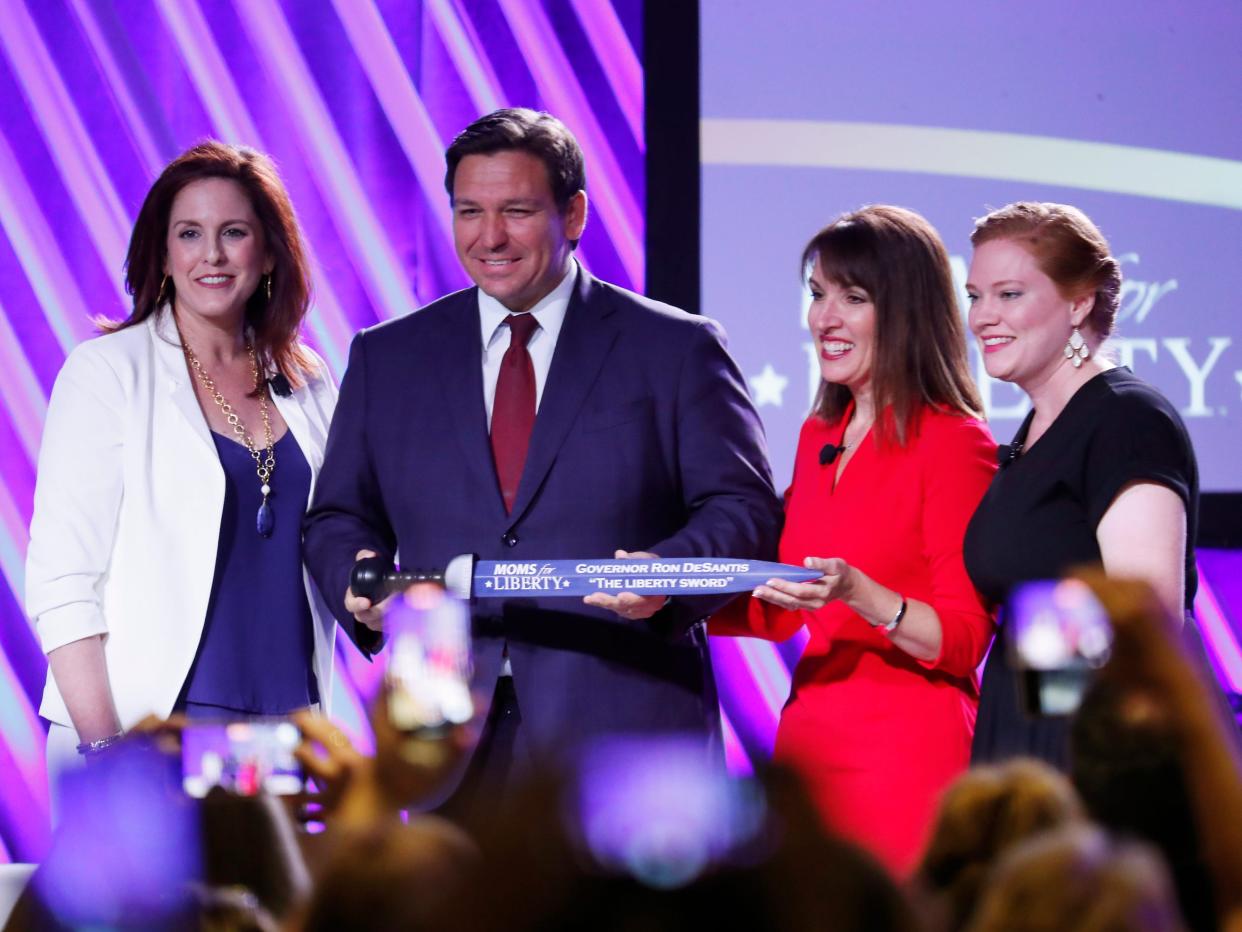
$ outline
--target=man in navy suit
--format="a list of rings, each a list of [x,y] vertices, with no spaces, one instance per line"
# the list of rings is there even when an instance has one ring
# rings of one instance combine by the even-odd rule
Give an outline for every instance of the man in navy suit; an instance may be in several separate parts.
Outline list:
[[[583,158],[575,138],[554,116],[527,110],[498,110],[467,127],[448,148],[447,175],[457,256],[476,286],[448,296],[410,315],[363,331],[354,340],[305,532],[307,567],[340,619],[382,629],[382,609],[348,591],[351,566],[364,551],[399,560],[405,567],[436,568],[462,552],[497,561],[610,557],[645,551],[665,558],[719,556],[773,558],[781,520],[758,418],[717,324],[599,281],[578,265],[572,255],[588,217]],[[478,601],[473,619],[476,685],[494,699],[472,768],[493,785],[599,734],[686,730],[718,738],[719,719],[702,618],[724,599],[599,594],[582,601],[526,597]]]

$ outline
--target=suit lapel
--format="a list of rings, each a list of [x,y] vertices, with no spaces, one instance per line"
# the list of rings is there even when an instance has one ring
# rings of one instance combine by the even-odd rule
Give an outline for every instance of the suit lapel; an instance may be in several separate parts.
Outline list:
[[[607,319],[613,314],[613,306],[595,279],[580,267],[577,281],[556,346],[534,427],[512,515],[516,521],[529,505],[542,484],[603,365],[617,336],[616,327]]]
[[[484,401],[482,371],[482,347],[477,289],[470,289],[462,293],[460,305],[444,317],[444,332],[434,345],[445,347],[439,357],[440,369],[439,383],[444,394],[445,409],[449,412],[462,448],[465,467],[471,472],[478,487],[490,490],[488,500],[499,515],[504,515],[504,507],[494,469]]]

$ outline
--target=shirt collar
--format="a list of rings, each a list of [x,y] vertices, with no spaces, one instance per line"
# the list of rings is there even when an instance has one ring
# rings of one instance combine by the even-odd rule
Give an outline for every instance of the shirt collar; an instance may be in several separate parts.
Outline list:
[[[578,270],[577,260],[571,260],[571,266],[558,285],[535,305],[529,312],[535,316],[542,331],[546,332],[554,344],[566,314],[573,292]],[[481,337],[484,348],[489,347],[496,339],[502,324],[512,312],[493,297],[478,289],[478,304],[480,313]]]

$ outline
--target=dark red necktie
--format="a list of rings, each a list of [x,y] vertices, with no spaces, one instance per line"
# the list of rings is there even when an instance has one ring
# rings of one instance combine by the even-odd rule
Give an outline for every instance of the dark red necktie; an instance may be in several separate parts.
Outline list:
[[[534,367],[526,345],[539,324],[531,313],[509,315],[505,320],[511,331],[510,344],[501,361],[494,398],[491,426],[491,441],[496,470],[507,513],[512,511],[523,469],[536,414],[536,391]]]

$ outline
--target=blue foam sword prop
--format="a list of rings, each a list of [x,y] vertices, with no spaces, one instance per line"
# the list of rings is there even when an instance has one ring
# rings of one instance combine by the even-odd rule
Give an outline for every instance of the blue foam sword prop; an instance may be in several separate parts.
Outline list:
[[[780,563],[719,557],[668,559],[573,559],[510,561],[481,561],[468,554],[453,558],[442,572],[394,570],[388,562],[378,557],[366,558],[357,562],[351,575],[352,592],[375,603],[418,582],[437,582],[462,599],[532,596],[582,597],[598,592],[612,593],[631,592],[646,595],[688,595],[747,592],[773,579],[802,583],[820,578],[820,571]]]

